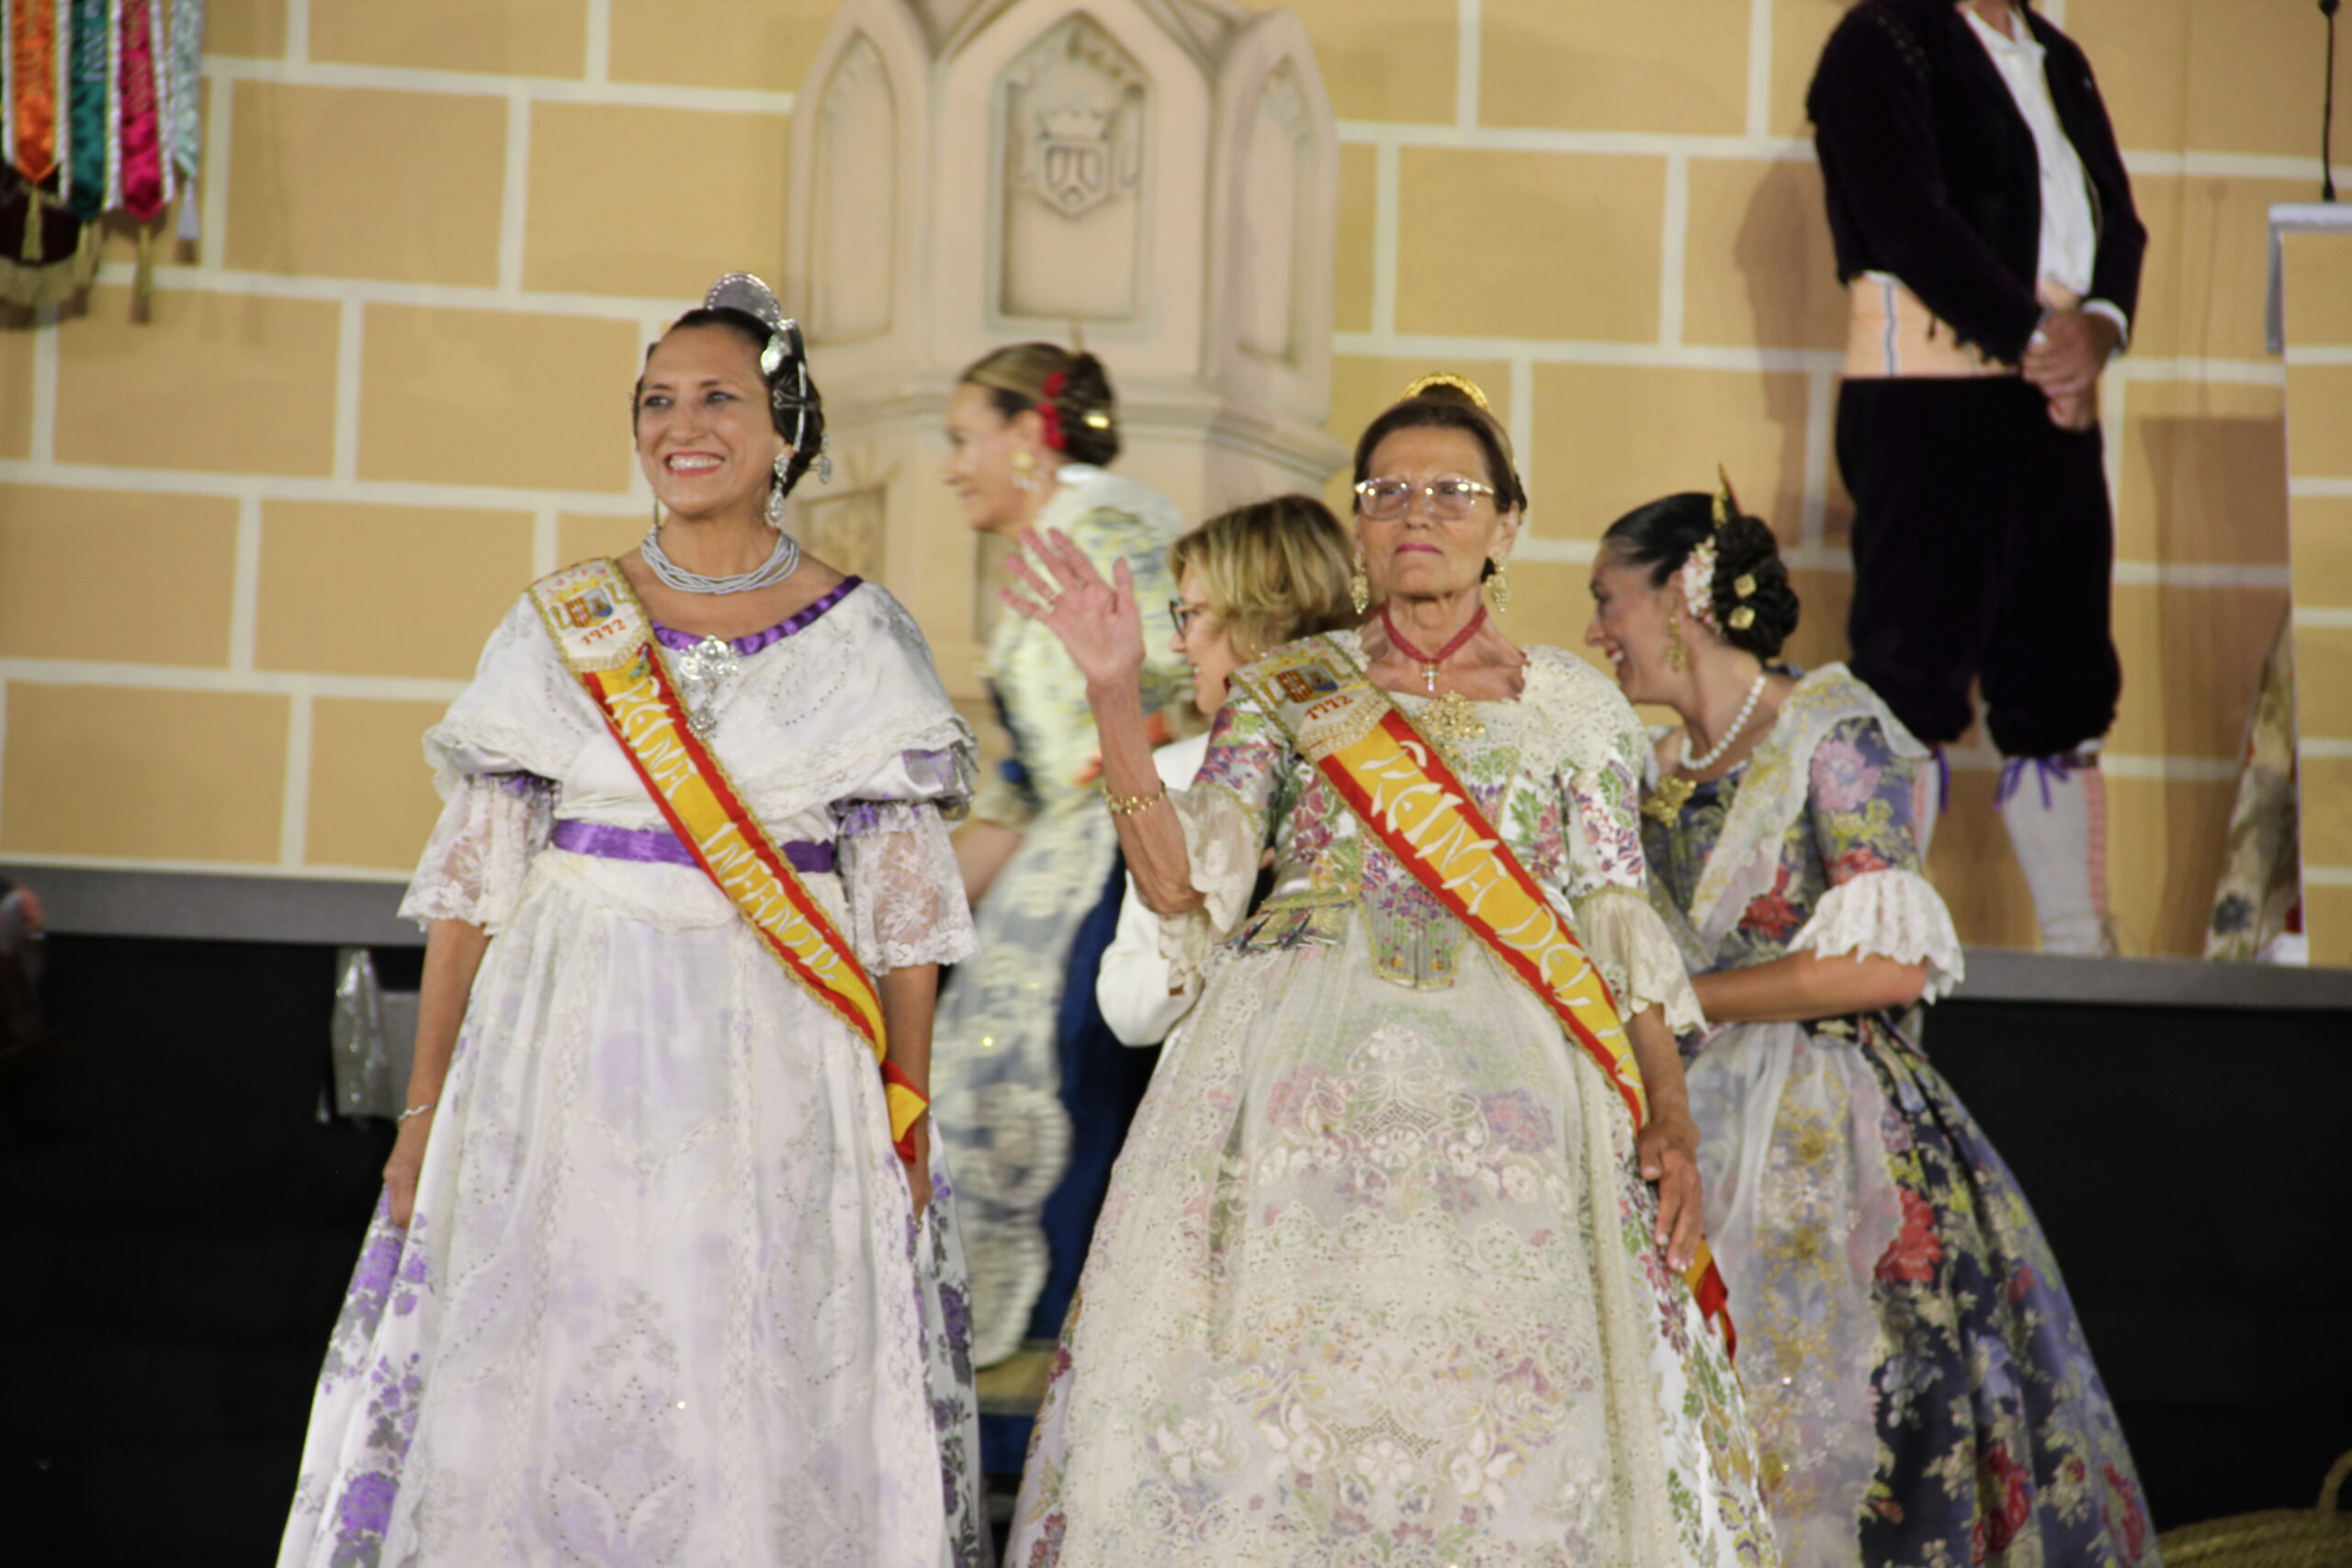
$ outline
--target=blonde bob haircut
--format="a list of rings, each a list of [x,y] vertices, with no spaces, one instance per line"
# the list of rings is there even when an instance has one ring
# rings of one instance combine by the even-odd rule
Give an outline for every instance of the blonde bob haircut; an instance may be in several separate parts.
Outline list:
[[[1218,513],[1178,539],[1171,549],[1171,570],[1180,583],[1187,572],[1196,572],[1209,610],[1218,617],[1239,663],[1249,663],[1284,643],[1314,633],[1352,626],[1361,619],[1351,604],[1351,544],[1346,530],[1320,500],[1293,492]]]

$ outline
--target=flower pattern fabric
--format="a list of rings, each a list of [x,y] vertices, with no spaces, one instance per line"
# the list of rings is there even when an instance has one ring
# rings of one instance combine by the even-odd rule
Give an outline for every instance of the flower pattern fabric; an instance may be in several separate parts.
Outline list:
[[[449,802],[405,908],[426,918],[496,919],[426,1147],[413,1220],[403,1232],[379,1205],[323,1363],[280,1563],[322,1568],[435,1563],[976,1566],[989,1555],[977,1494],[977,1421],[966,1284],[945,1161],[920,1224],[909,1201],[870,1049],[789,977],[709,878],[692,867],[607,860],[546,848],[546,812],[642,829],[657,810],[524,601],[492,637],[476,679],[427,740]],[[952,962],[971,949],[941,819],[969,794],[972,748],[902,607],[866,583],[805,627],[746,658],[711,744],[772,836],[845,841],[840,873],[803,877],[842,930],[870,933],[870,958]]]
[[[2045,1238],[2002,1159],[1917,1046],[1917,1010],[1908,1014],[1730,1025],[1686,1040],[1692,1108],[1701,1124],[1708,1225],[1741,1332],[1741,1364],[1781,1551],[1798,1568],[2017,1568],[2059,1562],[2128,1567],[2156,1562],[2153,1534],[2128,1450]],[[1795,953],[1880,954],[1928,966],[1931,995],[1957,979],[1961,960],[1948,914],[1924,878],[1918,844],[1928,799],[1928,755],[1868,689],[1836,664],[1803,678],[1747,763],[1691,793],[1672,825],[1645,824],[1655,898],[1702,970],[1747,967]]]
[[[1174,958],[1205,967],[1200,1003],[1172,1034],[1120,1163],[1050,1382],[1014,1522],[1011,1560],[1028,1568],[1182,1564],[1761,1563],[1773,1560],[1736,1382],[1724,1350],[1650,1238],[1656,1200],[1633,1166],[1634,1131],[1622,1100],[1537,1000],[1452,919],[1414,896],[1409,877],[1237,685],[1193,789],[1176,795],[1210,913],[1163,921]],[[1573,656],[1537,649],[1520,700],[1478,705],[1487,732],[1450,758],[1527,867],[1564,909],[1621,895],[1617,937],[1667,956],[1669,987],[1688,991],[1666,933],[1638,897],[1645,873],[1633,816],[1641,733],[1623,698]],[[1241,918],[1264,846],[1275,850],[1277,891],[1262,914]]]

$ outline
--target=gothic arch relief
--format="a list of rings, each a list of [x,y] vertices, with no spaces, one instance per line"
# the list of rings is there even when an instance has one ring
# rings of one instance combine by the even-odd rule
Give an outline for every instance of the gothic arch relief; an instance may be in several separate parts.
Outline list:
[[[815,108],[811,244],[808,286],[808,335],[815,344],[850,344],[882,335],[892,326],[897,252],[899,117],[888,64],[869,36],[860,33],[842,51]]]
[[[1003,316],[1121,323],[1134,321],[1151,283],[1146,243],[1147,148],[1154,94],[1142,66],[1099,22],[1083,11],[1063,17],[1010,62],[999,77],[994,135],[1001,152],[998,178],[997,310]]]
[[[941,477],[943,417],[961,366],[1008,342],[1083,333],[1115,381],[1123,426],[1119,471],[1160,490],[1195,517],[1272,492],[1318,489],[1347,454],[1321,427],[1329,405],[1332,263],[1338,157],[1336,129],[1305,28],[1292,14],[1231,0],[839,0],[825,40],[809,64],[794,115],[784,298],[808,326],[834,447],[835,485],[802,491],[809,545],[832,564],[879,570],[924,626],[956,696],[974,705],[996,579],[993,544],[974,535]]]
[[[1253,264],[1237,271],[1236,326],[1242,352],[1295,368],[1304,362],[1307,330],[1305,273],[1313,254],[1317,187],[1317,147],[1294,66],[1286,60],[1265,82],[1245,123],[1238,155],[1240,181],[1236,215],[1236,245]]]

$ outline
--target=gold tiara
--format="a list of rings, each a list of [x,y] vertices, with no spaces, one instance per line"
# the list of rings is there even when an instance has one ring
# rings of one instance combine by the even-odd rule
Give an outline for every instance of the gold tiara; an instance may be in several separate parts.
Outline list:
[[[1718,489],[1713,499],[1713,519],[1715,528],[1719,529],[1726,525],[1733,517],[1738,515],[1738,504],[1724,465],[1718,464]]]
[[[1491,405],[1487,396],[1476,383],[1464,377],[1453,373],[1440,372],[1424,376],[1411,382],[1403,391],[1400,400],[1410,400],[1433,388],[1445,387],[1461,391],[1482,412],[1492,413]]]

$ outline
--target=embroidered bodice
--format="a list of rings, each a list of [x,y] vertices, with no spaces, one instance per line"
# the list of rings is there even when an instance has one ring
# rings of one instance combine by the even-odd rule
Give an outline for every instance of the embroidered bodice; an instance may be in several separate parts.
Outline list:
[[[1793,688],[1766,738],[1746,762],[1720,779],[1696,785],[1670,827],[1645,817],[1641,829],[1660,908],[1697,971],[1748,966],[1797,951],[1885,954],[1930,964],[1929,997],[1948,992],[1963,969],[1958,940],[1944,905],[1926,878],[1919,841],[1933,807],[1928,754],[1866,685],[1835,663],[1804,676]]]
[[[815,894],[850,921],[853,944],[875,966],[953,960],[969,953],[970,926],[942,817],[960,815],[973,792],[973,740],[942,690],[921,633],[899,603],[878,586],[852,580],[795,616],[726,648],[733,667],[699,688],[715,724],[705,739],[771,838],[841,844],[839,872],[806,877]],[[465,919],[495,933],[512,919],[533,872],[579,896],[669,929],[728,924],[741,917],[698,868],[544,852],[555,817],[639,831],[667,829],[659,808],[584,689],[564,666],[528,594],[522,597],[492,634],[472,681],[424,740],[446,806],[401,908],[411,919]],[[654,637],[675,682],[705,640],[657,626]]]
[[[1636,1007],[1663,1002],[1679,1028],[1698,1017],[1671,942],[1643,901],[1646,870],[1636,822],[1640,759],[1647,745],[1638,719],[1613,685],[1580,660],[1560,649],[1531,649],[1521,697],[1473,705],[1485,732],[1446,749],[1451,766],[1622,996],[1630,989]],[[1337,939],[1349,920],[1363,919],[1375,973],[1389,982],[1429,989],[1452,986],[1464,945],[1476,941],[1374,837],[1238,681],[1212,734],[1208,754],[1193,787],[1181,797],[1196,882],[1209,897],[1208,926],[1241,953]],[[1275,890],[1256,913],[1241,920],[1263,847],[1273,850]],[[1329,633],[1329,640],[1359,664],[1363,657],[1358,633]],[[1433,700],[1408,694],[1390,694],[1417,723]],[[1170,922],[1180,945],[1184,926]]]

